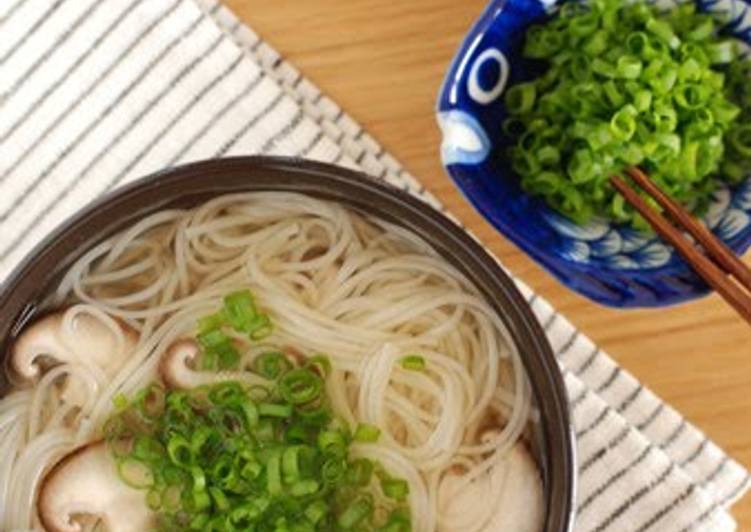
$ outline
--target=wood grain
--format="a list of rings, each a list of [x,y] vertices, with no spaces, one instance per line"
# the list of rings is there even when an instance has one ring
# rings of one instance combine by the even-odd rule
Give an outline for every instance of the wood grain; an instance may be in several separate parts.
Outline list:
[[[443,75],[461,38],[485,4],[485,0],[411,0],[403,3],[390,0],[274,0],[225,0],[226,4],[361,123],[462,221],[468,225],[511,269],[559,309],[626,368],[687,417],[747,467],[751,465],[751,329],[716,295],[671,309],[619,311],[596,306],[562,286],[492,228],[463,199],[441,169],[439,155],[440,135],[433,116],[435,98]],[[747,497],[733,508],[741,530],[751,529],[751,497]]]

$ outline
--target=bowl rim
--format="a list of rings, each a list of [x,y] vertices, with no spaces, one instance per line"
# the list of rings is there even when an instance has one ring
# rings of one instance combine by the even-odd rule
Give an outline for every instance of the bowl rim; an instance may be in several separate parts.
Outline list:
[[[0,357],[6,360],[7,346],[23,327],[41,312],[52,289],[72,263],[98,243],[147,214],[176,205],[195,205],[210,198],[229,193],[271,190],[295,192],[333,201],[399,225],[417,234],[469,278],[503,320],[517,345],[525,355],[522,359],[536,398],[548,456],[546,532],[567,532],[573,527],[576,472],[574,437],[565,385],[556,359],[545,334],[525,299],[495,258],[473,237],[445,215],[404,190],[360,172],[329,164],[288,157],[249,156],[200,161],[158,171],[106,194],[86,205],[60,225],[28,253],[0,287]],[[7,383],[0,380],[0,389]]]

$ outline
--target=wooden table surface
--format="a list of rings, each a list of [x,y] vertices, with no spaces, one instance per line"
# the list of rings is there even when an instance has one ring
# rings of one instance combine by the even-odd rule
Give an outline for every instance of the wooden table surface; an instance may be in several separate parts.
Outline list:
[[[672,309],[617,311],[595,305],[562,286],[492,228],[462,198],[441,167],[439,155],[440,137],[434,118],[434,104],[442,77],[464,33],[486,4],[485,0],[349,0],[225,0],[226,4],[366,128],[430,190],[501,258],[504,263],[561,311],[629,371],[660,395],[748,468],[751,463],[751,328],[731,311],[716,295]],[[751,529],[751,496],[747,496],[733,508],[741,530]]]

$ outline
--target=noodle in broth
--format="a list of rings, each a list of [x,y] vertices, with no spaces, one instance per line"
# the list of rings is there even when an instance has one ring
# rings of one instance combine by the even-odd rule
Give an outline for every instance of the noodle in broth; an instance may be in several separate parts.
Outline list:
[[[219,309],[224,295],[234,290],[249,288],[274,322],[273,333],[262,342],[305,354],[326,353],[334,367],[326,387],[336,415],[353,425],[361,421],[381,428],[379,443],[354,445],[353,454],[377,460],[391,473],[407,481],[413,529],[419,532],[484,530],[495,514],[493,505],[481,500],[457,514],[439,506],[439,494],[450,476],[455,492],[482,481],[488,500],[498,500],[505,487],[488,476],[494,468],[503,468],[505,459],[524,431],[530,414],[530,391],[519,355],[502,321],[468,282],[418,237],[404,229],[351,212],[340,205],[290,193],[266,192],[222,196],[191,210],[162,210],[87,252],[67,273],[54,295],[56,306],[68,305],[62,321],[62,342],[77,342],[77,323],[84,318],[102,323],[111,334],[115,351],[126,351],[130,345],[118,323],[127,323],[138,335],[133,346],[109,374],[96,364],[76,360],[52,366],[30,386],[19,386],[0,401],[0,452],[4,458],[0,463],[0,530],[21,530],[40,527],[34,501],[44,474],[66,453],[97,438],[117,394],[131,394],[158,378],[158,359],[176,340],[195,335],[196,320]],[[415,352],[426,360],[425,372],[407,371],[398,361]],[[248,367],[263,348],[237,337],[243,345],[241,367]],[[95,529],[96,520],[87,519],[84,529]]]

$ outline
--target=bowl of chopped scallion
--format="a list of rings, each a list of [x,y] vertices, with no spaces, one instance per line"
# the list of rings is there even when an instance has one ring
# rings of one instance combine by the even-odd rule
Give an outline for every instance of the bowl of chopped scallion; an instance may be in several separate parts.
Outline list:
[[[602,304],[620,307],[661,306],[683,302],[707,294],[708,287],[613,189],[608,177],[636,164],[645,170],[669,195],[700,217],[704,223],[739,255],[751,245],[751,10],[748,0],[647,1],[595,0],[587,1],[499,0],[491,2],[461,45],[440,91],[437,116],[443,133],[442,158],[448,173],[469,200],[493,225],[570,288]]]

